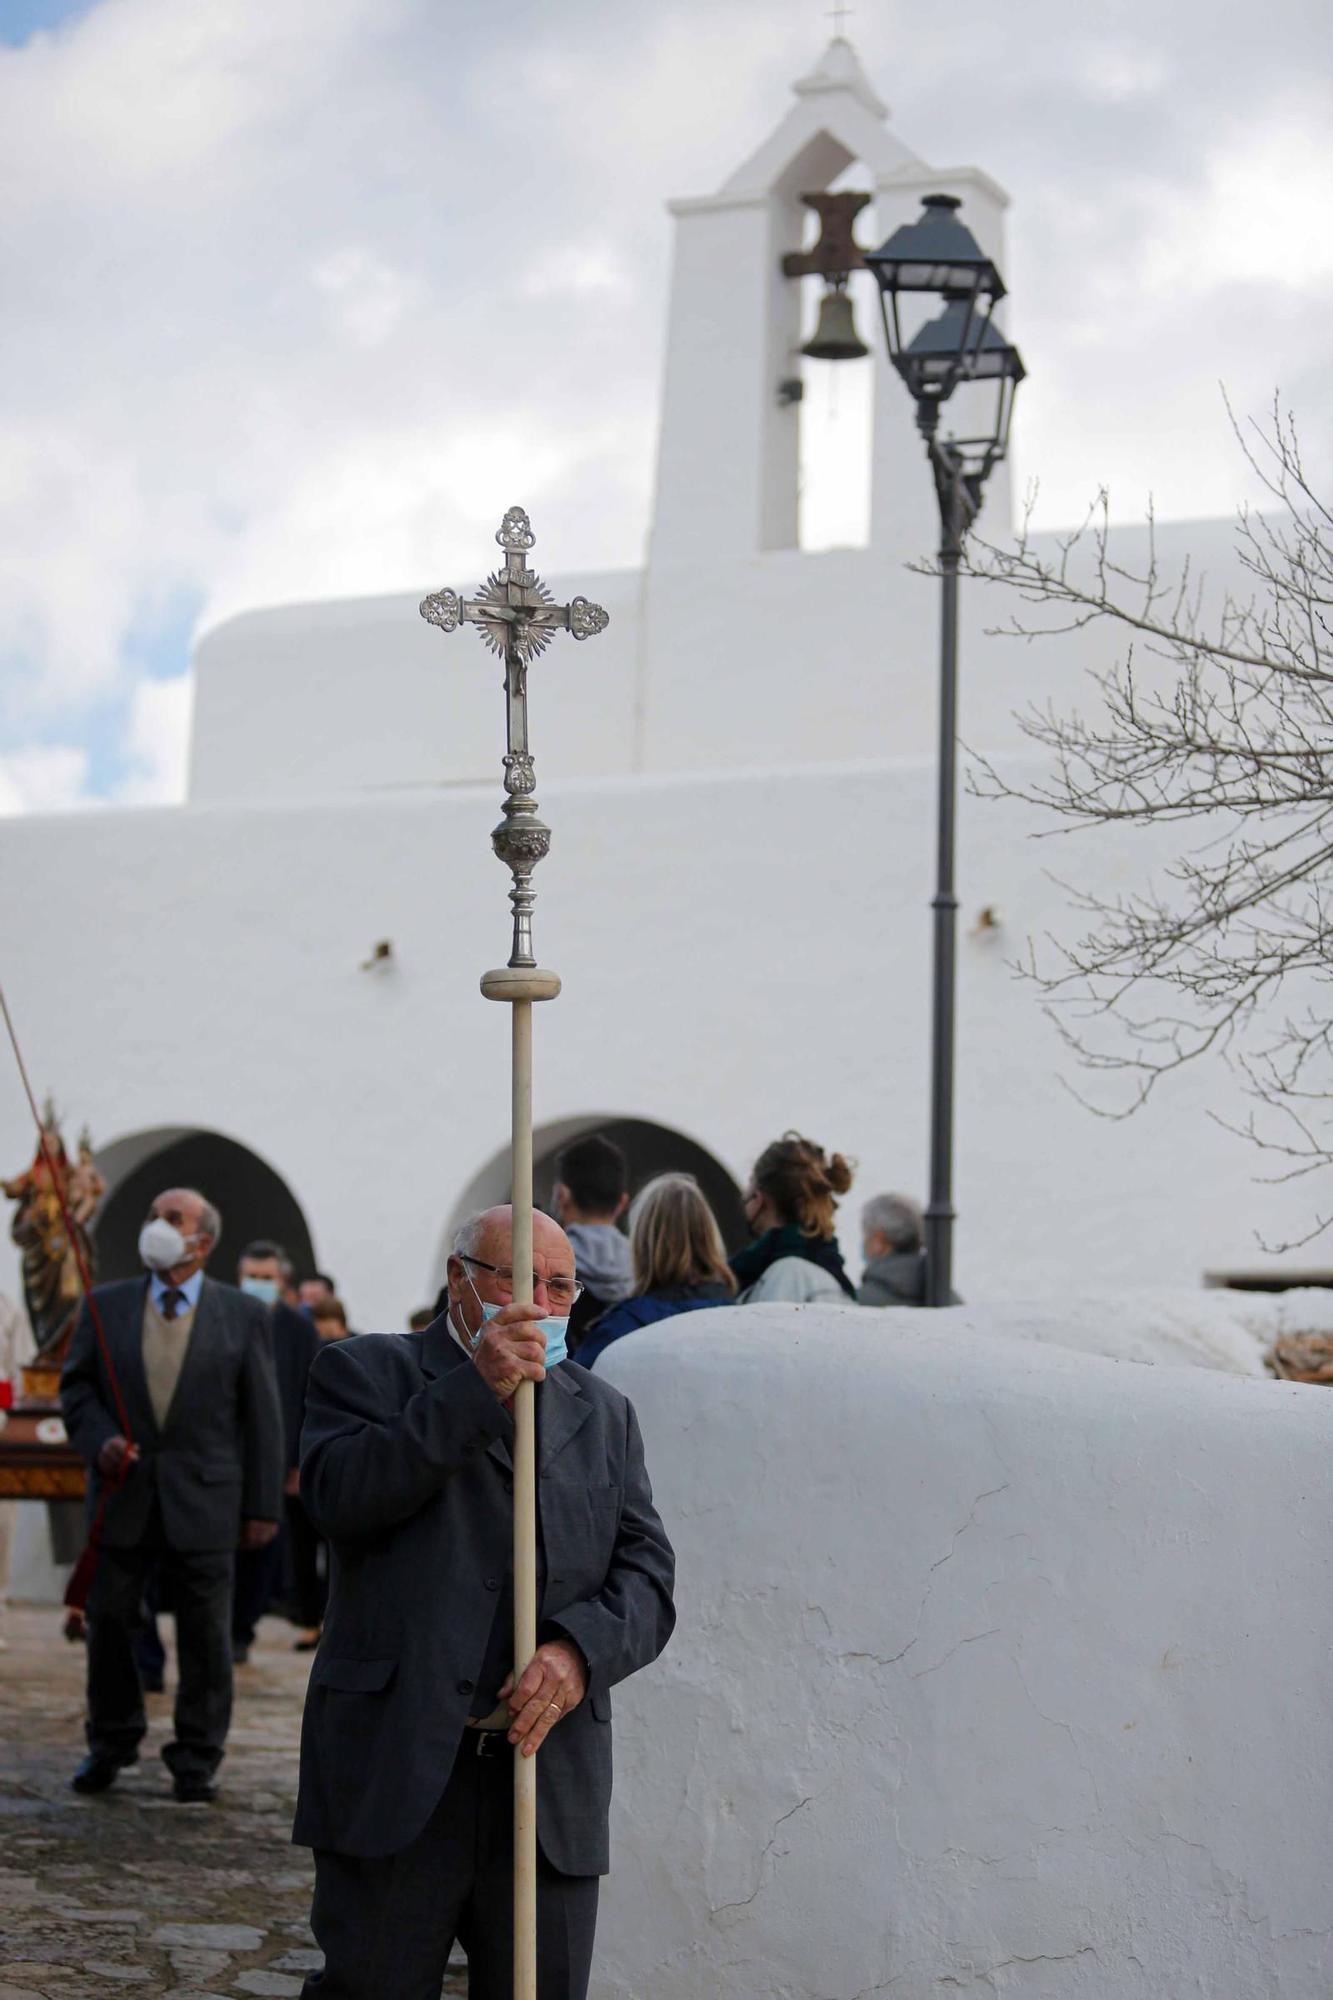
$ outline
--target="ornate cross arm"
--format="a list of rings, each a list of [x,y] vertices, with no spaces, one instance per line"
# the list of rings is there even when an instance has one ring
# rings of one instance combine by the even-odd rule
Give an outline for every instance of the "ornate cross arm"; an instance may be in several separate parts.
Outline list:
[[[428,595],[419,606],[422,617],[449,633],[465,622],[478,626],[485,645],[502,657],[509,649],[519,652],[525,666],[543,652],[556,631],[567,630],[579,641],[601,633],[610,621],[606,610],[579,595],[566,606],[556,606],[547,585],[526,566],[525,555],[536,543],[528,516],[522,507],[509,508],[494,539],[506,551],[504,562],[471,599],[446,588]]]
[[[524,560],[536,541],[526,512],[520,507],[509,508],[495,537],[505,554],[504,562],[470,598],[447,588],[432,593],[420,602],[420,616],[448,633],[465,624],[474,624],[488,648],[504,659],[507,718],[504,818],[492,833],[492,846],[512,872],[513,940],[509,966],[535,967],[530,921],[535,895],[531,885],[532,871],[550,848],[550,832],[536,811],[534,763],[528,740],[527,669],[560,630],[581,641],[605,630],[610,620],[605,609],[580,596],[557,607],[548,588]]]

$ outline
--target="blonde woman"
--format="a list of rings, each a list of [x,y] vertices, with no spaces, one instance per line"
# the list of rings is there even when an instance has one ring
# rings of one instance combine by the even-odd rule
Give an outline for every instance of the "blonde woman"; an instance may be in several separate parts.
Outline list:
[[[591,1368],[609,1345],[644,1326],[690,1310],[730,1304],[736,1289],[715,1218],[696,1180],[685,1173],[668,1173],[649,1182],[635,1198],[628,1215],[634,1283],[632,1296],[609,1308],[591,1327],[576,1357],[580,1365]]]

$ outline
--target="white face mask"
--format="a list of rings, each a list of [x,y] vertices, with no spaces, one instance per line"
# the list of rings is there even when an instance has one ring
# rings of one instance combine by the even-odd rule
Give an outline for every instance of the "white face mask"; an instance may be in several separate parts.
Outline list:
[[[158,1272],[166,1271],[188,1260],[190,1239],[185,1238],[175,1225],[158,1216],[144,1224],[138,1240],[138,1247],[141,1260],[150,1270]]]
[[[568,1317],[549,1316],[533,1323],[545,1335],[546,1345],[544,1364],[548,1371],[567,1358]],[[468,1282],[482,1314],[483,1326],[490,1323],[503,1308],[497,1304],[482,1300],[468,1273]],[[480,1331],[475,1335],[469,1333],[463,1320],[460,1307],[457,1325],[469,1352],[474,1352],[480,1336]]]

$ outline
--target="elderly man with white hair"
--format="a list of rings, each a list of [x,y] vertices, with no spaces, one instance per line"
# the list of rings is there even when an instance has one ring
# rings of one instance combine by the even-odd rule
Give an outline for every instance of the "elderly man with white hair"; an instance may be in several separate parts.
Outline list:
[[[62,1405],[70,1439],[88,1463],[91,1518],[101,1517],[101,1540],[89,1609],[87,1754],[71,1781],[81,1794],[105,1792],[123,1768],[136,1764],[147,1724],[135,1645],[146,1574],[155,1565],[170,1595],[175,1617],[179,1674],[173,1739],[163,1747],[177,1802],[206,1803],[213,1798],[230,1720],[233,1684],[229,1625],[235,1552],[265,1546],[276,1534],[282,1499],[282,1427],[267,1316],[259,1301],[204,1275],[222,1228],[217,1208],[197,1190],[174,1188],[155,1197],[138,1240],[144,1276],[96,1288],[97,1324],[87,1301],[79,1313],[62,1376]]]
[[[911,1307],[924,1305],[926,1268],[923,1246],[923,1216],[919,1205],[905,1194],[885,1193],[873,1197],[862,1207],[861,1218],[864,1270],[856,1295],[858,1304],[877,1307]]]
[[[447,1264],[448,1309],[421,1333],[366,1336],[325,1348],[310,1371],[300,1487],[311,1521],[331,1546],[331,1597],[306,1703],[294,1841],[315,1849],[314,1931],[326,1961],[303,1988],[310,2000],[437,2000],[454,1939],[468,1952],[470,2000],[508,2000],[512,1992],[512,1757],[538,1755],[538,2000],[582,2000],[588,1986],[600,1875],[608,1869],[612,1686],[657,1657],[672,1629],[673,1554],[652,1501],[637,1420],[622,1392],[565,1358],[567,1317],[580,1291],[570,1239],[548,1216],[533,1216],[533,1304],[513,1302],[512,1210],[502,1206],[464,1224]],[[523,1379],[537,1384],[539,1646],[532,1662],[513,1660],[511,1397]]]

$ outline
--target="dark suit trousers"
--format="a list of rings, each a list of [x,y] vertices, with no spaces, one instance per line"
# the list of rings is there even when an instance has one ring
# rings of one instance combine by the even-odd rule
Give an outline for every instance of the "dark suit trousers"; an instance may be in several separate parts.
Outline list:
[[[301,1627],[312,1629],[322,1625],[327,1601],[327,1584],[319,1575],[320,1539],[299,1497],[287,1496],[285,1503],[287,1541],[290,1569],[290,1606],[293,1619]]]
[[[170,1549],[155,1535],[135,1547],[101,1547],[89,1607],[86,1737],[92,1750],[122,1757],[137,1746],[147,1729],[136,1647],[141,1631],[143,1594],[148,1573],[155,1564],[175,1615],[178,1671],[174,1740],[163,1747],[163,1758],[177,1776],[208,1777],[222,1759],[232,1706],[232,1673],[229,1631],[233,1557],[230,1551],[186,1552]]]
[[[234,1567],[234,1582],[231,1613],[231,1635],[235,1643],[248,1649],[254,1642],[259,1622],[274,1599],[280,1580],[282,1548],[280,1535],[259,1549],[238,1549]]]
[[[455,1937],[468,1955],[468,2000],[512,2000],[512,1752],[502,1737],[493,1755],[477,1756],[475,1733],[467,1732],[441,1802],[422,1834],[405,1849],[385,1859],[366,1860],[317,1849],[312,1928],[326,1958],[325,1969],[305,1980],[302,2000],[437,2000]],[[563,1877],[538,1856],[538,2000],[586,2000],[595,1930],[599,1877]]]

